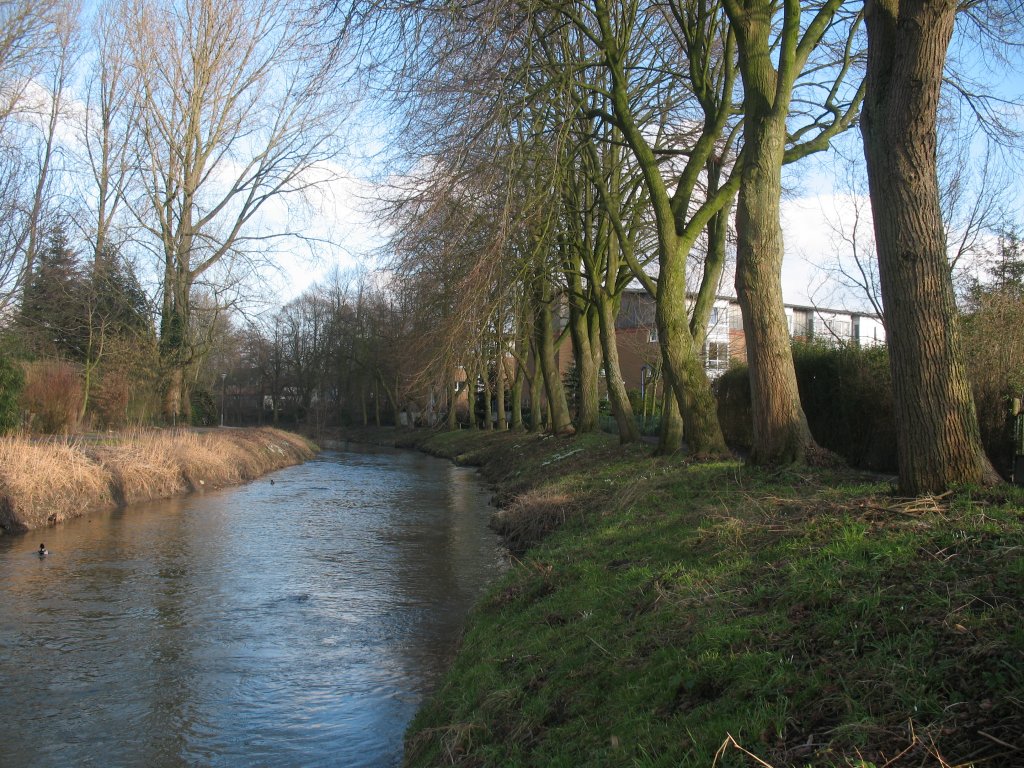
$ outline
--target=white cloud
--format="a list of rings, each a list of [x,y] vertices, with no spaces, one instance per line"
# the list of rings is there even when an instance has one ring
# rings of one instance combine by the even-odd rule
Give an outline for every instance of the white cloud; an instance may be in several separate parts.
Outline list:
[[[280,300],[286,301],[322,279],[335,268],[344,270],[353,268],[367,259],[383,240],[384,236],[372,212],[375,188],[370,182],[351,173],[338,162],[309,171],[307,180],[317,184],[305,193],[303,200],[280,198],[268,202],[260,214],[258,228],[268,232],[293,232],[295,236],[280,244],[276,260],[281,273],[267,276],[268,281],[278,286]]]
[[[844,294],[837,286],[828,284],[829,270],[839,261],[852,259],[854,237],[860,252],[864,253],[872,247],[872,227],[869,201],[865,196],[827,192],[782,200],[781,221],[784,236],[785,256],[782,273],[784,299],[790,303],[815,305],[828,304],[846,305],[852,308],[864,308],[866,302],[859,296]]]

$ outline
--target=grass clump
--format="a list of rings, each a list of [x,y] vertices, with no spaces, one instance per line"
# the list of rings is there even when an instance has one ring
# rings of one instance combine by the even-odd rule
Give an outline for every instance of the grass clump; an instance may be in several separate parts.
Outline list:
[[[0,437],[0,530],[16,532],[56,523],[95,510],[244,482],[281,467],[298,463],[313,456],[314,447],[301,436],[270,428],[199,431],[182,430],[136,430],[112,435],[40,440],[18,437]]]
[[[85,507],[109,506],[114,502],[107,473],[83,448],[81,442],[68,438],[39,442],[9,436],[0,438],[0,528],[4,531],[21,531],[59,522],[84,511]]]
[[[508,575],[492,588],[470,619],[459,655],[441,691],[419,714],[407,736],[406,761],[409,766],[898,766],[1009,765],[1024,761],[1024,496],[1010,488],[996,497],[968,492],[931,499],[899,501],[885,481],[842,470],[758,471],[733,462],[687,465],[602,441],[462,434],[439,438],[433,449],[484,462],[484,470],[499,480],[498,496],[517,499],[510,513],[538,532],[519,552]],[[532,508],[541,522],[527,523]]]

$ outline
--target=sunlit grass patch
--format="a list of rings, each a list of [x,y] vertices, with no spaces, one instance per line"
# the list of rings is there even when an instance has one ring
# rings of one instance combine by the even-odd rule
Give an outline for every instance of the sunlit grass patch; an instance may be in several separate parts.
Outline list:
[[[409,765],[520,766],[849,766],[954,765],[976,760],[1013,765],[1024,715],[1024,524],[1016,495],[993,499],[967,493],[936,499],[902,500],[892,496],[889,481],[836,470],[757,471],[733,462],[688,465],[602,445],[545,465],[537,456],[501,470],[524,500],[580,510],[541,535],[479,605],[443,691],[418,716],[409,736]],[[456,723],[472,723],[473,742],[454,755],[428,734]],[[492,436],[488,450],[508,461],[516,454],[502,452]]]

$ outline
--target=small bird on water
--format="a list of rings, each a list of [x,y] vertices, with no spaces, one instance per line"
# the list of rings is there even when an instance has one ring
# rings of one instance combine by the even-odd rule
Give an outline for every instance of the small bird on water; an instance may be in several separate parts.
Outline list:
[[[44,543],[41,543],[39,547],[38,554],[40,558],[44,557],[48,555],[48,551],[46,548]]]

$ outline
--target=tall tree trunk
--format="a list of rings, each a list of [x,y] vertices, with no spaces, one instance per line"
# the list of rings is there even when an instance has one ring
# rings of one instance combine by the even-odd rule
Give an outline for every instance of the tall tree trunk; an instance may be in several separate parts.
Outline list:
[[[610,406],[618,428],[620,444],[640,441],[640,436],[625,384],[621,373],[616,342],[615,321],[616,313],[614,300],[600,289],[595,296],[600,319],[600,335],[602,344],[607,387]]]
[[[469,427],[472,431],[478,428],[477,417],[476,399],[477,391],[477,375],[475,365],[467,367],[467,402]]]
[[[663,374],[666,385],[676,396],[678,409],[682,416],[684,432],[690,452],[700,457],[724,455],[727,450],[717,415],[717,408],[700,354],[700,350],[694,348],[694,341],[690,332],[686,304],[685,273],[680,267],[669,267],[669,263],[682,257],[677,253],[673,259],[663,258],[658,284],[655,315],[663,361]],[[680,447],[665,444],[670,453],[676,453]],[[674,441],[675,436],[670,434],[669,439]]]
[[[550,282],[539,276],[537,290],[535,333],[535,348],[550,412],[550,429],[555,434],[570,434],[574,432],[555,352],[555,334],[552,305],[553,300]]]
[[[524,429],[523,408],[524,383],[526,372],[525,362],[529,357],[529,334],[525,326],[526,322],[520,322],[516,332],[515,347],[516,351],[515,358],[515,370],[511,390],[511,430],[520,431]]]
[[[497,420],[497,429],[505,432],[508,428],[508,421],[506,415],[506,408],[505,387],[506,373],[504,367],[504,360],[499,362],[497,370],[497,379],[495,396],[496,400]]]
[[[170,424],[177,425],[181,414],[180,409],[183,387],[183,372],[180,368],[172,367],[165,372],[163,379],[163,411],[164,417]]]
[[[752,162],[747,183],[741,189],[737,217],[739,244],[737,255],[736,286],[744,323],[747,357],[750,374],[753,426],[751,461],[756,464],[782,464],[804,461],[814,443],[800,402],[781,287],[782,237],[779,216],[780,177],[769,167],[758,167]]]
[[[483,394],[484,407],[483,420],[484,424],[483,429],[489,431],[493,428],[494,417],[492,403],[492,389],[490,376],[487,370],[487,364],[486,360],[481,360],[484,387]]]
[[[159,345],[160,364],[164,380],[163,418],[170,423],[189,423],[191,414],[191,408],[189,396],[191,389],[187,374],[188,369],[193,360],[194,349],[191,326],[191,291],[194,279],[187,265],[191,238],[178,248],[169,244],[165,246],[165,263]]]
[[[538,380],[540,376],[540,368],[539,355],[535,344],[531,342],[528,367],[526,371],[526,380],[530,415],[528,427],[528,431],[537,432],[541,430],[543,418],[541,409],[546,408],[546,404],[541,394],[541,386]]]
[[[694,340],[694,344],[702,349],[707,337],[710,316],[717,298],[719,284],[723,275],[726,258],[726,245],[729,221],[733,206],[733,200],[729,200],[708,222],[705,229],[707,237],[707,253],[704,260],[700,286],[694,301],[690,323],[690,330]],[[712,195],[719,188],[722,170],[722,164],[716,160],[711,160],[706,164],[708,192]]]
[[[508,427],[506,415],[505,387],[507,376],[505,365],[505,347],[504,334],[502,330],[502,316],[500,312],[495,324],[496,332],[496,354],[495,369],[496,373],[495,380],[495,392],[497,416],[497,427],[499,431],[506,431]]]
[[[892,377],[900,488],[911,495],[942,492],[957,483],[998,482],[997,476],[982,448],[972,391],[967,380],[940,208],[936,163],[936,114],[947,48],[952,34],[957,5],[953,0],[867,0],[866,11],[868,38],[867,88],[862,123]]]
[[[679,410],[678,401],[673,391],[665,383],[663,387],[662,402],[662,413],[659,434],[659,439],[656,454],[662,456],[671,456],[681,451],[684,434],[684,426],[682,416]]]
[[[522,410],[524,377],[522,371],[522,365],[516,363],[516,370],[510,390],[511,408],[511,420],[509,428],[514,431],[520,431],[524,429],[523,411]]]
[[[744,321],[751,388],[753,422],[752,463],[772,465],[804,461],[815,446],[799,397],[781,285],[781,271],[784,251],[780,219],[781,173],[784,157],[790,93],[773,66],[769,41],[773,20],[772,14],[752,11],[737,25],[737,35],[741,42],[740,66],[744,89],[744,141],[741,157],[741,179],[736,216],[737,238],[736,290]]]
[[[600,342],[594,343],[593,335],[597,328],[590,285],[584,286],[584,273],[590,276],[586,266],[586,257],[593,249],[595,222],[593,186],[587,182],[574,156],[563,160],[567,167],[563,190],[564,230],[558,237],[558,248],[567,290],[568,324],[575,366],[576,386],[574,397],[576,431],[583,433],[597,431],[600,427],[600,399],[599,394]]]
[[[577,432],[593,432],[599,428],[599,407],[600,403],[598,386],[600,365],[600,346],[596,355],[592,338],[593,326],[591,320],[594,314],[591,305],[583,299],[574,297],[570,300],[569,325],[578,383],[576,395],[577,416],[576,420]]]

